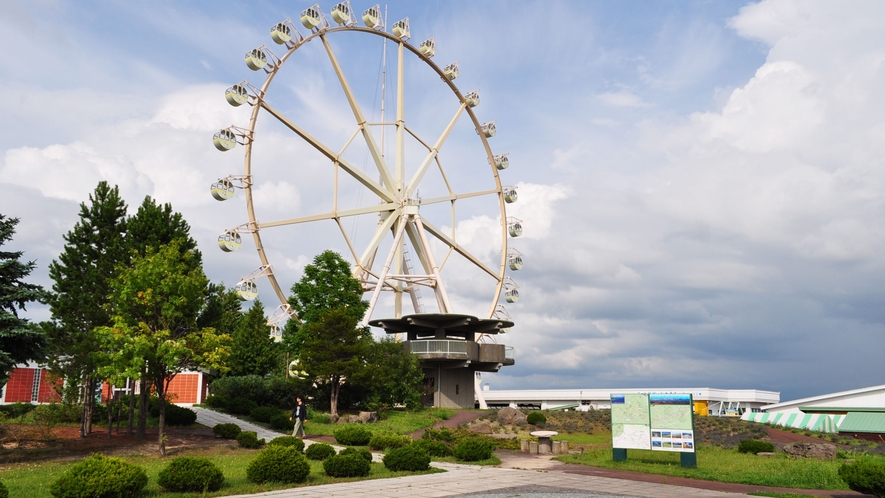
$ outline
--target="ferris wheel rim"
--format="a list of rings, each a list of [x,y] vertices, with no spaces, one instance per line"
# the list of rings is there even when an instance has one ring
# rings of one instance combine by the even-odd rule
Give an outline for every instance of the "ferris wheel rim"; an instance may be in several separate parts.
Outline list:
[[[507,217],[502,183],[491,147],[481,124],[473,110],[466,102],[465,96],[439,66],[405,40],[385,31],[357,26],[339,26],[325,28],[313,32],[288,48],[269,73],[258,90],[246,131],[251,138],[245,142],[244,167],[244,177],[252,178],[252,141],[262,108],[271,113],[271,108],[266,102],[266,96],[276,76],[288,59],[307,43],[317,38],[324,40],[328,34],[342,32],[360,32],[382,37],[395,43],[402,49],[409,51],[435,72],[457,98],[470,120],[483,146],[495,184],[495,189],[479,193],[469,192],[464,196],[485,195],[497,195],[498,213],[501,218],[501,241],[499,271],[493,272],[464,255],[464,251],[457,250],[467,262],[484,270],[496,280],[495,287],[487,317],[494,317],[504,289],[508,250]],[[274,273],[260,234],[261,228],[272,228],[259,223],[256,215],[252,189],[255,181],[251,181],[244,187],[249,225],[255,228],[251,232],[262,266],[269,269],[265,275],[281,303],[287,304],[288,300]],[[438,228],[434,227],[431,231],[436,239],[448,245],[443,266],[457,245],[446,241]],[[356,260],[355,267],[360,265],[357,253],[347,236],[342,234]],[[453,198],[451,208],[453,239],[457,218]],[[424,146],[429,147],[414,132],[406,130]],[[403,216],[394,209],[389,218]],[[445,170],[436,158],[437,164],[441,172]],[[375,285],[383,287],[384,283],[378,280]],[[340,226],[341,217],[333,217]],[[399,65],[403,64],[404,58],[400,54]],[[366,271],[370,275],[379,276],[370,271]]]

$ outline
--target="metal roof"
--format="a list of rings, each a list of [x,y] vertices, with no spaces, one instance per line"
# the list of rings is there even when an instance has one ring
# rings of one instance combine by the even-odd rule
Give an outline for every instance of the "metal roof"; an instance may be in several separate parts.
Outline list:
[[[838,429],[840,433],[885,433],[885,413],[855,412],[853,411],[848,413],[840,425]]]
[[[877,385],[868,387],[816,396],[783,402],[772,404],[761,407],[763,411],[767,411],[792,406],[808,405],[810,403],[814,403],[842,397],[847,397],[879,391],[885,392],[885,385]]]
[[[884,413],[885,413],[885,407],[839,407],[817,406],[801,406],[797,409],[805,413],[815,413],[838,414],[846,414],[850,412]]]

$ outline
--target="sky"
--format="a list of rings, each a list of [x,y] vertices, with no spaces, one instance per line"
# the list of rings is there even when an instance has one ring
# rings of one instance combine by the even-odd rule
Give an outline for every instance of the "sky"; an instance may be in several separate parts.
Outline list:
[[[499,172],[502,184],[517,186],[520,198],[503,213],[493,198],[460,203],[457,213],[427,207],[421,212],[485,262],[501,258],[501,216],[520,218],[525,233],[505,242],[524,255],[525,267],[508,275],[518,286],[520,301],[503,304],[517,326],[497,340],[515,348],[516,365],[482,377],[493,389],[707,387],[779,391],[782,401],[885,383],[885,250],[885,3],[874,1],[557,1],[400,1],[387,3],[388,23],[409,16],[413,44],[435,36],[437,65],[459,61],[460,76],[454,83],[462,93],[480,88],[481,102],[474,110],[480,122],[495,121],[498,134],[487,141],[495,154],[509,152],[510,168]],[[148,194],[185,215],[203,254],[209,279],[231,285],[261,265],[250,237],[239,251],[226,254],[215,247],[218,234],[248,221],[243,191],[221,204],[208,194],[216,178],[243,174],[243,146],[222,154],[211,145],[212,135],[222,127],[248,125],[250,106],[231,107],[224,101],[224,88],[244,80],[259,86],[267,74],[247,69],[242,54],[264,44],[279,57],[287,52],[269,38],[269,27],[289,17],[297,22],[304,5],[278,1],[130,1],[0,0],[0,80],[6,97],[0,100],[0,213],[22,219],[9,247],[37,263],[30,281],[51,288],[47,265],[64,249],[63,235],[77,222],[78,207],[102,179],[119,186],[132,212]],[[252,166],[255,207],[262,222],[327,212],[334,201],[333,171],[318,153],[264,113],[259,117]],[[269,88],[267,101],[368,173],[374,172],[364,145],[346,146],[356,124],[319,39],[294,50]],[[383,43],[378,35],[342,31],[327,37],[369,121],[394,118],[396,49],[388,43],[388,79],[382,71]],[[329,248],[348,254],[342,231],[331,222],[262,229],[264,245],[282,287],[289,289],[316,253]],[[458,109],[457,98],[416,56],[404,63],[406,126],[433,143]],[[494,173],[469,120],[462,117],[439,153],[443,172],[462,193],[494,186]],[[443,277],[457,312],[487,313],[495,289],[461,259],[445,259]],[[366,206],[378,202],[343,175],[338,195],[340,206]],[[365,244],[377,220],[365,215],[343,227],[356,245]],[[434,170],[420,190],[425,199],[439,194],[441,174]],[[424,156],[413,139],[405,146],[408,171]],[[270,311],[277,305],[267,284],[259,279],[260,299]],[[35,321],[50,319],[48,309],[33,303],[25,316]],[[394,153],[390,130],[384,152]],[[353,2],[358,13],[372,5]],[[320,3],[327,16],[333,2]]]

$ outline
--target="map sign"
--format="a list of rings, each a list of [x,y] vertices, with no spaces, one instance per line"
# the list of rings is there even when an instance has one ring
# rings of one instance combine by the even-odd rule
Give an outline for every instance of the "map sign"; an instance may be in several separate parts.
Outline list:
[[[651,443],[649,407],[648,395],[642,394],[629,394],[625,395],[611,395],[612,436],[612,447],[626,449],[651,449]]]
[[[649,395],[651,430],[651,449],[661,451],[694,452],[695,448],[692,414],[693,408],[691,394],[673,394],[657,395]]]

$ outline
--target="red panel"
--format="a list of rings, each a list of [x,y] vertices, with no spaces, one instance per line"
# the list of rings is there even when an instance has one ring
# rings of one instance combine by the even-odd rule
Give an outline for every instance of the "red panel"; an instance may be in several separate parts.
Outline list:
[[[31,403],[33,385],[36,369],[28,368],[21,368],[15,367],[12,372],[9,381],[5,387],[5,402],[8,403],[20,402]]]
[[[199,390],[199,374],[195,373],[183,373],[174,376],[171,380],[167,389],[167,399],[173,403],[196,403]]]
[[[62,387],[64,382],[61,378],[53,374],[47,370],[42,370],[38,396],[38,402],[42,403],[57,402],[61,401],[61,397],[56,389]]]

